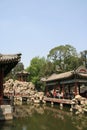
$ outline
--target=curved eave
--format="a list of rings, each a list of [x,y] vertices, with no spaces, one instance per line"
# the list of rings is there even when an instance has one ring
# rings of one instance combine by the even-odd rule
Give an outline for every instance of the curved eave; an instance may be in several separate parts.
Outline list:
[[[20,54],[8,55],[0,55],[0,64],[3,64],[13,62],[19,62],[21,58],[21,54],[19,53]]]
[[[16,54],[14,55],[0,55],[0,69],[3,68],[4,77],[15,67],[20,60],[21,58],[21,54]]]
[[[73,76],[73,71],[68,71],[70,72],[66,72],[64,73],[51,75],[46,81],[47,82],[59,80],[64,79],[66,79]]]
[[[87,79],[87,73],[78,73],[78,75],[79,77]]]
[[[18,71],[16,75],[18,76],[23,75],[29,76],[27,75],[31,74],[25,71],[20,71],[19,73]]]

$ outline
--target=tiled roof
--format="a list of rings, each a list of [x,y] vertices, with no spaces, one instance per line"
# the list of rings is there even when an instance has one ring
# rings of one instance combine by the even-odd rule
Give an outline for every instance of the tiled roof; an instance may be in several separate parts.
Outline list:
[[[21,54],[8,55],[4,55],[0,54],[0,70],[1,72],[3,67],[3,71],[4,77],[15,67],[20,60],[21,58]]]
[[[57,80],[60,79],[67,78],[73,75],[73,71],[71,71],[67,72],[58,74],[53,74],[49,77],[45,80],[47,81]]]
[[[79,76],[83,77],[87,77],[87,73],[78,73]]]
[[[29,73],[24,70],[23,70],[19,72],[17,72],[17,75],[29,75],[31,73]]]
[[[21,57],[21,56],[20,52],[19,54],[8,55],[4,55],[0,54],[0,64],[3,63],[8,63],[12,61],[19,61]]]
[[[53,74],[46,79],[44,80],[47,82],[55,80],[65,79],[70,77],[74,75],[77,75],[86,79],[87,79],[87,73],[81,73],[73,71],[68,71],[68,72],[57,74]]]

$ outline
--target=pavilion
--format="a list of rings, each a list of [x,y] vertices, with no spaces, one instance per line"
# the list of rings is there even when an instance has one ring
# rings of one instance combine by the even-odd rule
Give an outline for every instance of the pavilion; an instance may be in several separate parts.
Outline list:
[[[16,76],[17,74],[17,79],[20,81],[27,82],[27,81],[29,74],[29,73],[24,70],[23,70],[19,72],[17,72]]]
[[[3,103],[3,81],[4,77],[6,77],[9,72],[15,67],[20,60],[21,58],[21,54],[14,54],[10,55],[12,54],[6,55],[0,54],[0,105],[4,104]]]
[[[76,70],[69,71],[64,73],[57,74],[53,74],[46,79],[44,80],[45,84],[45,94],[47,94],[47,93],[52,91],[57,92],[55,91],[59,92],[62,92],[63,94],[63,98],[70,99],[72,99],[72,93],[74,96],[79,94],[80,95],[85,96],[83,97],[87,97],[87,69],[83,66],[78,67]]]

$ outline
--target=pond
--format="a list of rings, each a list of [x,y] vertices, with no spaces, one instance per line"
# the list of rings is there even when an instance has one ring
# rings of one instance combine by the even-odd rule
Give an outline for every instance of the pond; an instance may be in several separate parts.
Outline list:
[[[69,108],[64,107],[66,108],[61,109],[57,106],[52,107],[50,106],[44,105],[46,106],[36,105],[22,105],[18,106],[15,106],[14,113],[14,119],[10,121],[1,121],[0,124],[0,130],[87,130],[87,116],[84,114],[76,115],[70,112],[69,109]]]

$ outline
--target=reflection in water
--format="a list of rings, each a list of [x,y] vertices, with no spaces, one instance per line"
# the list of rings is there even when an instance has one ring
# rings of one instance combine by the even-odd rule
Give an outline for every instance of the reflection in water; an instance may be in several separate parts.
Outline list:
[[[62,110],[57,107],[56,109],[56,107],[42,106],[35,104],[37,105],[25,105],[15,106],[14,116],[14,120],[10,121],[2,122],[0,122],[0,130],[54,130],[52,129],[57,130],[87,130],[87,117],[84,115],[78,115],[80,116],[75,115],[68,111],[70,110],[66,109],[68,110],[62,109]]]
[[[72,125],[73,123],[74,127],[75,125],[78,130],[82,130],[86,128],[87,130],[87,118],[85,114],[85,116],[83,115],[79,115],[77,116],[73,116],[72,119]]]
[[[24,125],[22,130],[27,130],[27,127],[25,126]]]
[[[0,124],[0,130],[12,130],[13,126],[14,127],[12,119],[11,121],[1,121]]]

